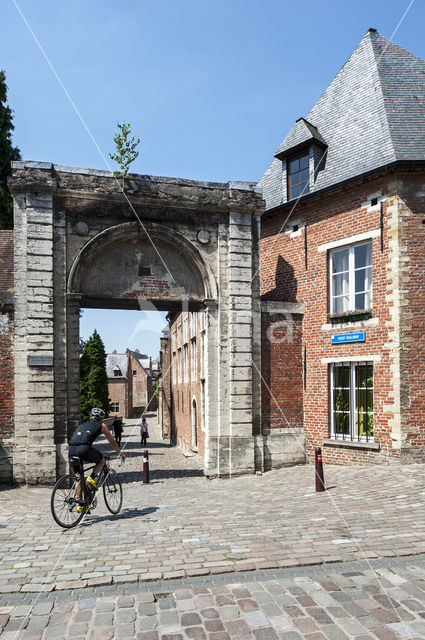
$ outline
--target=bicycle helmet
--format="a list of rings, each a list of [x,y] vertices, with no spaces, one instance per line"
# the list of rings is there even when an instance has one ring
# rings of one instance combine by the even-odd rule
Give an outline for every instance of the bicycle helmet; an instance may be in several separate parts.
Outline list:
[[[98,408],[92,408],[90,415],[91,420],[92,419],[95,419],[101,421],[105,418],[105,413],[102,409]]]

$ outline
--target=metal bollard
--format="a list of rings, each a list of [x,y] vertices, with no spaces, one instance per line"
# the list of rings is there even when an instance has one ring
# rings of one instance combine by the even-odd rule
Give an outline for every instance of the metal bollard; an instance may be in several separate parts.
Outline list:
[[[316,488],[316,492],[321,492],[326,490],[324,482],[323,466],[322,461],[322,457],[321,448],[318,446],[315,450],[315,468]]]
[[[145,449],[143,456],[143,484],[149,483],[149,462],[148,458],[149,458],[148,450]]]

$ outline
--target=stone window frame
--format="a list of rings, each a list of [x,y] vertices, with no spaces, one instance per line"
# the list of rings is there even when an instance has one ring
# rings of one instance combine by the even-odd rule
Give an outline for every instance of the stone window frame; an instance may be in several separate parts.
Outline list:
[[[374,366],[375,358],[372,359],[355,357],[356,358],[344,358],[337,361],[329,362],[328,367],[329,393],[329,438],[337,442],[358,443],[374,443],[374,429],[375,425],[374,420],[374,404],[372,404],[372,434],[368,436],[356,436],[355,431],[356,395],[355,376],[357,367],[367,365],[372,367],[372,375],[373,383],[372,390],[374,402]],[[350,366],[350,388],[349,401],[350,405],[349,409],[350,417],[350,433],[345,437],[344,435],[335,433],[334,404],[334,372],[336,367],[341,365]]]
[[[111,410],[110,408],[111,413],[118,413],[120,410],[120,403],[117,401],[113,401],[115,402],[111,402]]]

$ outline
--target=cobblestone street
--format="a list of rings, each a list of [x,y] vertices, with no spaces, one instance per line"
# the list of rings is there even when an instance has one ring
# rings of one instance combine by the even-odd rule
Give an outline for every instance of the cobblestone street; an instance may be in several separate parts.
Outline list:
[[[148,417],[149,431],[150,484],[142,485],[142,451],[137,428],[127,422],[122,443],[128,456],[124,467],[117,467],[123,482],[124,502],[120,515],[110,515],[100,497],[97,509],[74,530],[59,529],[50,515],[50,488],[6,488],[0,492],[0,625],[5,639],[136,637],[151,640],[161,636],[171,640],[249,640],[347,638],[425,638],[425,547],[425,465],[368,467],[325,467],[326,493],[315,493],[314,470],[310,464],[252,476],[206,481],[197,456],[187,457],[160,439],[154,416]]]

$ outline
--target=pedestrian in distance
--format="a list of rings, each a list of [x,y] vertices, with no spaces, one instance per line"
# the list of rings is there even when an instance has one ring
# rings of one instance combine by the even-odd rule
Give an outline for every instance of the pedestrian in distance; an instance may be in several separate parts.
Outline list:
[[[140,426],[141,446],[146,446],[147,444],[146,440],[149,437],[147,423],[146,418],[143,417]]]
[[[120,418],[116,415],[112,424],[114,432],[114,436],[116,441],[119,446],[121,445],[122,431],[123,433],[122,419]]]

